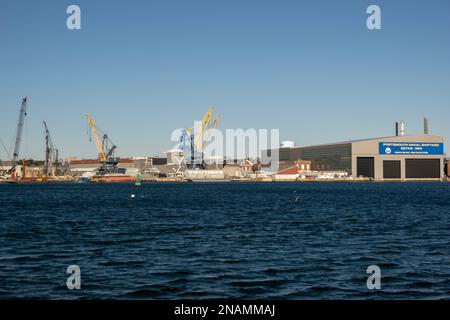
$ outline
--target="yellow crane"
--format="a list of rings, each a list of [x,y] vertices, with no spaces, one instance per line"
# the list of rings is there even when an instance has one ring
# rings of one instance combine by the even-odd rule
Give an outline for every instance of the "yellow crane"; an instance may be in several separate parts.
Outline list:
[[[180,155],[182,157],[180,163],[184,160],[184,156],[186,152],[186,146],[189,140],[191,159],[191,168],[196,168],[195,159],[195,152],[202,152],[202,164],[203,162],[203,152],[204,142],[208,140],[202,139],[205,131],[209,140],[210,132],[206,131],[211,120],[213,112],[213,108],[209,107],[202,119],[199,128],[188,128],[182,131],[180,139],[179,147],[182,152]],[[214,119],[210,127],[212,130],[216,126],[220,118],[220,113]],[[177,172],[181,169],[179,168]]]
[[[202,150],[203,143],[202,142],[203,138],[202,140],[203,133],[207,127],[211,119],[213,108],[211,107],[209,107],[203,118],[201,122],[201,125],[197,132],[195,132],[195,136],[194,138],[195,146],[197,150]]]
[[[211,127],[211,129],[214,129],[216,126],[221,116],[221,114],[218,114],[213,121]]]
[[[97,131],[97,127],[95,123],[88,113],[85,113],[85,116],[91,129],[92,134],[93,134],[97,149],[99,158],[102,162],[106,162],[107,160],[106,154],[105,153],[103,149],[102,143],[99,136],[98,135]]]
[[[216,126],[221,116],[221,114],[218,114],[214,119],[209,129],[214,129]],[[209,139],[211,134],[211,131],[207,131],[207,135],[205,139],[204,138],[204,142],[208,142]]]

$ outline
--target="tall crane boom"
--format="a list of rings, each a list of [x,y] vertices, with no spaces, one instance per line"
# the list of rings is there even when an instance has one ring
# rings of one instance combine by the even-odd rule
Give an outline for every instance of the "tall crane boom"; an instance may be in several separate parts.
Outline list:
[[[195,132],[195,135],[194,140],[196,149],[201,150],[202,150],[203,142],[202,144],[203,133],[210,121],[212,115],[213,109],[212,107],[209,107],[203,118],[201,122],[201,126],[198,131],[199,132]]]
[[[215,120],[214,118],[213,122],[211,126],[211,129],[214,129],[216,126],[221,116],[220,113],[215,117]]]
[[[17,165],[19,157],[20,146],[21,142],[24,123],[25,117],[27,114],[27,97],[24,97],[22,101],[17,128],[13,156],[12,160],[12,164],[13,166]]]
[[[102,162],[106,162],[107,161],[107,157],[103,149],[102,142],[97,132],[97,128],[95,123],[88,113],[85,113],[85,116],[88,122],[95,140],[96,146],[98,153],[99,158]]]
[[[47,126],[45,121],[42,123],[44,124],[45,136],[45,142],[46,146],[45,153],[45,174],[47,177],[49,170],[50,161],[51,151],[51,143],[50,134]]]
[[[47,125],[45,121],[43,122],[44,126],[45,148],[45,176],[48,176],[50,172],[50,167],[54,165],[55,172],[54,170],[54,174],[58,174],[59,155],[59,151],[53,144],[53,142],[51,138],[50,132]]]
[[[216,126],[221,116],[219,113],[214,119],[209,129],[214,129]],[[211,135],[211,131],[209,130],[208,129],[206,136],[204,140],[204,143],[207,143]]]

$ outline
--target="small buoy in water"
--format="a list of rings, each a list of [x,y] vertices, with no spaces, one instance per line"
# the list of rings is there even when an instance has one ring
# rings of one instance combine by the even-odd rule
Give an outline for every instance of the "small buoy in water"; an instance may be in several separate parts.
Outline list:
[[[133,194],[132,193],[131,198],[135,198],[135,195]]]

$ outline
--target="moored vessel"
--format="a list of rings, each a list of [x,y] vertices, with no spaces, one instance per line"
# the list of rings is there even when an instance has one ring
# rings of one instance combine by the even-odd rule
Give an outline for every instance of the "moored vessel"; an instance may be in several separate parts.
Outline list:
[[[133,182],[133,184],[136,180],[135,176],[125,174],[117,173],[112,173],[114,174],[97,175],[91,178],[90,181],[93,182]]]

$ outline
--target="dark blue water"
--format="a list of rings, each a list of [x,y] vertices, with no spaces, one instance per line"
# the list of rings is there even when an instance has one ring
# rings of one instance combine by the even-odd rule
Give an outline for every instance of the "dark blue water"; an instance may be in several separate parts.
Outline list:
[[[0,299],[11,298],[71,299],[76,298],[155,299],[206,298],[293,299],[450,299],[450,183],[241,183],[191,184],[151,183],[137,187],[126,184],[92,184],[0,185]],[[81,290],[68,290],[66,286],[66,268],[73,263],[81,267]],[[368,290],[366,268],[374,264],[381,268],[381,290]]]

